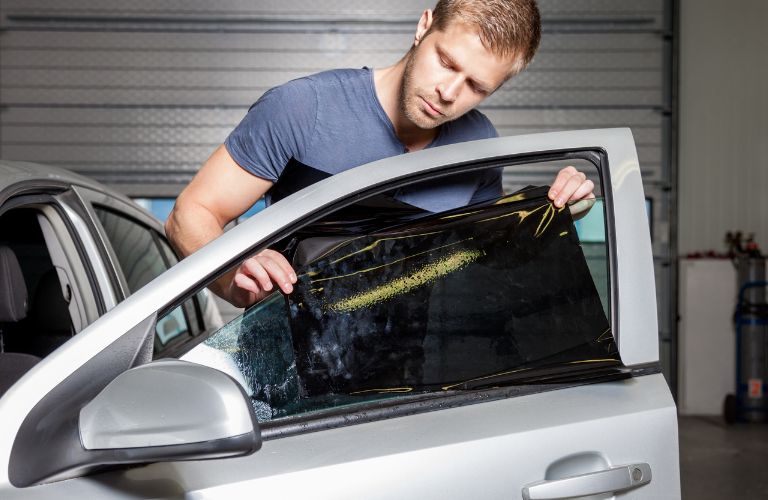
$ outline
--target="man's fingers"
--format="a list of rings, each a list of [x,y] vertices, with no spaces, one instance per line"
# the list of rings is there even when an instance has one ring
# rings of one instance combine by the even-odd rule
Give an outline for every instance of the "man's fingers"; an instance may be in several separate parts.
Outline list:
[[[256,293],[264,291],[268,292],[272,290],[275,284],[286,294],[293,293],[293,285],[296,281],[296,275],[289,263],[281,253],[271,250],[265,250],[243,262],[237,272],[235,278],[235,283],[241,288]]]
[[[238,274],[241,272],[249,276],[265,291],[270,291],[273,287],[272,280],[260,261],[258,259],[258,255],[245,260],[239,269]]]
[[[554,182],[553,182],[549,192],[549,198],[554,201],[558,195],[572,176],[579,172],[572,166],[567,166],[559,171]]]
[[[257,294],[262,291],[258,284],[251,278],[247,275],[243,273],[239,271],[235,274],[234,281],[238,288]]]
[[[571,199],[576,200],[580,200],[586,198],[595,198],[594,191],[594,183],[588,179],[583,182],[580,185],[574,193],[572,194]]]
[[[570,177],[562,188],[556,195],[554,202],[555,206],[559,208],[565,205],[568,200],[570,200],[582,184],[586,182],[586,176],[582,173],[578,172]]]
[[[280,287],[284,293],[289,294],[294,290],[289,275],[272,255],[259,254],[256,258],[268,275],[269,279]]]
[[[554,203],[556,207],[561,208],[569,201],[575,201],[586,198],[594,198],[594,184],[591,180],[587,179],[585,174],[577,170],[573,166],[568,166],[561,170],[558,174],[550,189],[548,196]]]
[[[296,283],[297,279],[296,274],[291,265],[285,257],[284,255],[279,252],[269,249],[267,249],[260,253],[259,255],[267,256],[280,267],[287,276],[288,276],[290,283]]]

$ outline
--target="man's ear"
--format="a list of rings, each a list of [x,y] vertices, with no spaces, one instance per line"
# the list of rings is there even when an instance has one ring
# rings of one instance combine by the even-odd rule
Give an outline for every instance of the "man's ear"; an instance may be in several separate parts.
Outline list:
[[[431,9],[426,9],[422,14],[420,18],[418,23],[414,41],[414,46],[417,46],[431,27],[433,19]]]

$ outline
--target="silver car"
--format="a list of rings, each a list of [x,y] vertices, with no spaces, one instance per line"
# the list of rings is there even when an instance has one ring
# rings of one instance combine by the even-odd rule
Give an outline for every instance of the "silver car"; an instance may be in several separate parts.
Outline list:
[[[122,301],[112,297],[107,313],[24,372],[0,399],[0,497],[5,498],[250,498],[257,496],[332,498],[680,498],[676,409],[660,370],[651,246],[639,167],[631,134],[626,128],[509,137],[436,148],[383,160],[325,179],[271,206],[176,265]],[[292,294],[273,293],[218,330],[178,333],[179,308],[200,308],[200,296],[207,283],[266,246],[284,252],[300,276]],[[538,181],[567,164],[576,166],[595,182],[597,199],[555,210]],[[493,179],[488,199],[428,212],[405,202],[411,193],[429,192],[434,200],[480,180]],[[19,336],[18,326],[7,321],[20,307],[7,285],[0,297],[0,325]],[[108,224],[81,194],[83,225]],[[1,218],[17,195],[3,191]],[[100,280],[97,261],[80,274]]]

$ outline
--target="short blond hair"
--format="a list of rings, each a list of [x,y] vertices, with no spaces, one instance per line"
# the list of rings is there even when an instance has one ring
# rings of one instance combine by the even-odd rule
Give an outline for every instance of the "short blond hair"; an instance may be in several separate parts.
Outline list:
[[[534,0],[439,0],[433,11],[433,19],[430,31],[434,29],[444,31],[450,22],[460,21],[476,28],[481,41],[488,50],[500,57],[514,57],[515,61],[512,71],[513,75],[523,70],[532,59],[539,46],[541,35],[541,23],[539,10]]]

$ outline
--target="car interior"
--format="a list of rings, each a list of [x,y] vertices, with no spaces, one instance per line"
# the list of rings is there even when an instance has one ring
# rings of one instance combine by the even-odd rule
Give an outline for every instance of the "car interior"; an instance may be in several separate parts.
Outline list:
[[[75,332],[68,305],[72,297],[71,287],[67,284],[67,298],[63,292],[58,269],[54,264],[39,221],[43,214],[34,207],[11,209],[0,217],[0,264],[4,276],[10,278],[0,286],[0,361],[0,395],[37,362],[68,340]]]

